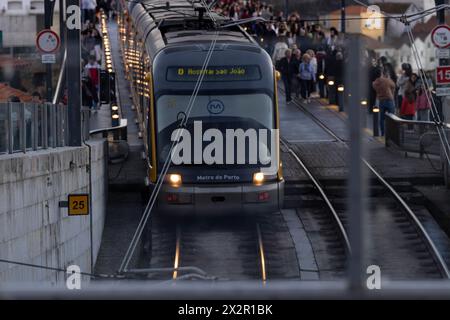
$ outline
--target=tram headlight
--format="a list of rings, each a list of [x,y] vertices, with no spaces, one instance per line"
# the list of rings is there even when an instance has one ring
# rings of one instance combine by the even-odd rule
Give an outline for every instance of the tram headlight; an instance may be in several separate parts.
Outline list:
[[[337,91],[342,92],[344,92],[344,86],[343,85],[339,85],[337,89]]]
[[[264,181],[265,180],[264,173],[260,172],[256,172],[258,173],[254,173],[253,178],[253,183],[256,185],[261,185]]]
[[[362,106],[366,106],[368,104],[367,100],[362,100],[361,103]]]
[[[335,82],[333,80],[329,80],[331,81],[328,81],[328,85],[330,86],[334,86]]]
[[[182,178],[180,174],[169,174],[169,180],[170,184],[174,187],[176,187],[180,186],[182,182]]]
[[[324,80],[325,78],[326,77],[322,74],[320,74],[319,77],[320,80]]]
[[[373,111],[372,109],[373,113],[379,113],[380,111],[379,107],[377,106],[373,107]]]

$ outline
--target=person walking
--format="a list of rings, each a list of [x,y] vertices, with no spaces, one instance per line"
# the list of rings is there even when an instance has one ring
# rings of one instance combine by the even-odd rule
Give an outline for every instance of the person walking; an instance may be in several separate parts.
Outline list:
[[[285,89],[286,101],[289,104],[292,100],[291,96],[292,82],[292,78],[295,72],[295,67],[293,63],[292,53],[292,49],[287,49],[285,52],[285,57],[280,60],[277,66],[277,70],[281,73]]]
[[[398,89],[397,100],[397,107],[400,111],[402,105],[403,99],[405,95],[405,88],[407,84],[407,82],[411,76],[412,74],[412,70],[411,65],[407,64],[408,63],[403,63],[401,67],[402,71],[402,72],[399,78],[398,76],[397,85]]]
[[[377,99],[379,102],[380,113],[379,124],[380,128],[381,136],[384,136],[385,130],[385,116],[386,112],[394,114],[395,110],[394,95],[396,84],[392,81],[387,73],[383,73],[381,69],[378,68],[374,71],[376,79],[372,84],[373,89],[375,90]]]
[[[299,70],[299,66],[302,61],[301,49],[296,49],[294,50],[293,51],[293,57],[292,61],[293,69],[292,86],[292,90],[294,93],[296,98],[298,99],[300,94],[300,87]]]
[[[400,114],[403,119],[408,120],[413,120],[415,113],[415,101],[416,97],[415,95],[416,91],[414,79],[414,75],[412,74],[410,78],[408,79],[404,85],[404,89],[400,111]]]
[[[311,57],[309,54],[305,53],[302,58],[302,62],[299,67],[299,74],[301,89],[301,93],[304,103],[310,103],[310,95],[313,91],[313,87],[315,80],[315,73],[314,68],[311,63]]]
[[[416,100],[417,118],[418,121],[430,121],[430,110],[431,108],[430,103],[427,96],[426,91],[425,85],[422,84],[422,85],[418,91],[418,95]],[[431,93],[429,96],[431,97]]]

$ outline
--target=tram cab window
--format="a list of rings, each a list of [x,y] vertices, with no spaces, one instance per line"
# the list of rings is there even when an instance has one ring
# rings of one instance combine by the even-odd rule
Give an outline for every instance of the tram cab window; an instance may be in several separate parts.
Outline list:
[[[193,137],[193,125],[194,121],[201,121],[202,125],[202,131],[212,128],[218,129],[224,134],[227,129],[240,129],[244,130],[251,129],[265,129],[269,130],[274,128],[274,113],[273,100],[269,95],[262,93],[254,93],[256,94],[232,95],[199,95],[196,99],[189,116],[189,120],[186,128],[190,131]],[[164,95],[159,98],[157,102],[157,112],[156,117],[158,137],[157,146],[159,157],[159,162],[163,163],[168,155],[171,145],[171,138],[172,134],[179,126],[181,120],[185,117],[185,113],[191,97],[190,95]]]

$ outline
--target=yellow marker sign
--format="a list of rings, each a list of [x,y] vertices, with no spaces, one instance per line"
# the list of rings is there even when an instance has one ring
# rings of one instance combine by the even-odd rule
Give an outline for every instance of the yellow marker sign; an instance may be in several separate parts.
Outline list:
[[[74,215],[74,216],[81,215],[89,215],[89,198],[88,194],[73,194],[68,196],[68,212],[69,216]]]

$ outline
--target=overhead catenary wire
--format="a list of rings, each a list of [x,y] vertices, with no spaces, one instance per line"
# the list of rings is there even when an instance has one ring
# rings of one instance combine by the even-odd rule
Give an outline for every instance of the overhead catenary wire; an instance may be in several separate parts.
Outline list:
[[[157,180],[156,185],[152,192],[148,203],[144,211],[144,213],[140,221],[122,262],[119,268],[119,273],[126,271],[144,229],[147,223],[166,175],[171,163],[171,156],[173,151],[181,136],[181,130],[177,130],[175,138],[172,143],[160,174]],[[187,123],[194,103],[204,78],[206,69],[207,69],[216,45],[219,34],[219,30],[216,30],[203,64],[199,77],[197,81],[185,112],[185,117],[180,122],[179,128],[185,127]],[[206,3],[202,0],[202,4],[216,27],[216,20]]]
[[[182,15],[186,17],[197,18],[197,16],[192,14],[187,13],[179,10],[183,9],[183,7],[173,7],[178,9],[177,10],[173,9],[169,6],[170,7],[164,6],[159,6],[146,3],[142,1],[132,0],[125,0],[125,2],[132,3],[140,4],[144,6],[144,8],[150,7],[148,8],[153,9],[165,11],[175,13]]]
[[[431,96],[429,84],[428,79],[422,71],[423,67],[418,50],[415,44],[414,37],[410,26],[410,22],[407,17],[408,16],[403,16],[399,21],[405,24],[409,41],[410,41],[413,54],[417,67],[419,71],[419,76],[422,82],[426,88],[425,92],[428,102],[432,107],[431,109],[433,118],[440,141],[442,145],[445,157],[450,166],[450,144],[437,108],[436,104],[434,100]],[[450,5],[444,4],[422,11],[423,14],[420,19],[428,15],[434,14],[436,12],[442,10],[449,9]],[[369,8],[369,5],[365,4],[358,0],[352,0],[356,3]],[[379,12],[388,16],[392,16],[382,11]]]
[[[430,90],[429,83],[427,78],[422,71],[423,67],[419,54],[418,50],[414,42],[414,38],[411,29],[407,28],[408,35],[411,45],[414,57],[417,67],[419,70],[419,76],[422,82],[425,87],[425,92],[428,102],[432,107],[431,109],[433,118],[439,138],[441,142],[446,159],[450,166],[450,157],[449,153],[450,147],[446,132],[441,119],[435,102],[431,95]]]
[[[127,268],[140,238],[149,218],[166,175],[170,166],[172,153],[181,136],[181,130],[177,130],[176,136],[172,143],[160,174],[157,180],[155,187],[152,192],[148,203],[134,235],[121,264],[118,272],[124,272]],[[219,35],[219,31],[216,31],[213,39],[211,43],[203,64],[199,77],[197,81],[185,112],[185,118],[181,120],[179,128],[183,128],[187,123],[194,103],[204,78],[206,70],[213,53]]]
[[[45,270],[49,270],[53,271],[62,272],[66,273],[68,271],[65,269],[56,267],[52,267],[35,264],[16,261],[12,260],[4,259],[0,259],[0,262],[5,263],[28,267],[37,268]],[[98,274],[86,272],[77,272],[78,274],[91,277],[92,278],[116,278],[116,276],[111,274]]]

